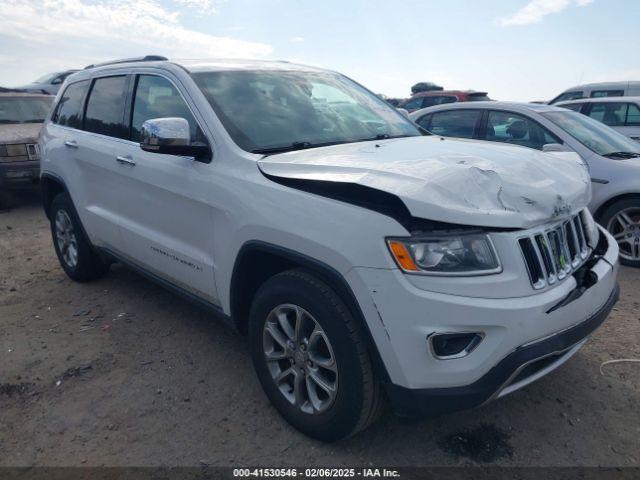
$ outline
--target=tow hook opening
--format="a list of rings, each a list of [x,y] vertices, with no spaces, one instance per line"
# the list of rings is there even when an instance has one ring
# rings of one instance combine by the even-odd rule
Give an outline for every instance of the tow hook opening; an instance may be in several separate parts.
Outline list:
[[[464,332],[460,333],[432,333],[427,338],[431,351],[434,357],[441,360],[461,358],[470,354],[480,344],[484,337],[484,334],[480,332]]]

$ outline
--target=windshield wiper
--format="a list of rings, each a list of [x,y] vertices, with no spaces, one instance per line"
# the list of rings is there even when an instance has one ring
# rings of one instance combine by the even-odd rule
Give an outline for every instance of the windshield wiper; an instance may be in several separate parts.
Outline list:
[[[264,154],[274,154],[300,150],[319,147],[335,145],[345,143],[349,143],[345,141],[339,141],[319,143],[313,143],[306,141],[298,141],[292,143],[288,145],[273,147],[260,148],[252,150],[251,149],[251,153]]]
[[[602,155],[609,158],[620,158],[624,159],[629,158],[633,158],[640,157],[640,153],[634,152],[628,152],[623,151],[619,152],[613,152],[605,154]]]

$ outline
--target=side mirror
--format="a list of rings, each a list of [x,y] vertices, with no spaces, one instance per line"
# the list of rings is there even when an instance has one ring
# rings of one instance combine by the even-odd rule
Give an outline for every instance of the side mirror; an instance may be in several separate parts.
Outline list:
[[[190,140],[191,136],[189,123],[186,119],[177,117],[162,118],[150,119],[144,122],[141,128],[140,148],[145,151],[155,153],[192,157],[199,161],[206,163],[210,162],[211,158],[211,151],[208,145],[204,144],[192,144]]]
[[[565,146],[561,144],[553,143],[549,143],[551,144],[547,144],[543,145],[542,150],[544,152],[571,152],[572,150]]]
[[[396,108],[397,111],[408,119],[410,119],[409,113],[408,110],[407,110],[403,108]]]

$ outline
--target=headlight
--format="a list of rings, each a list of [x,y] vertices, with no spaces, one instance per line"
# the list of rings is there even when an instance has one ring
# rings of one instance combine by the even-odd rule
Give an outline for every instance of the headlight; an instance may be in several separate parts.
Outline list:
[[[599,233],[598,228],[593,218],[591,213],[586,209],[581,212],[581,214],[583,225],[586,231],[587,241],[588,245],[593,248],[597,246],[599,239]]]
[[[499,273],[502,269],[494,247],[489,236],[481,233],[449,235],[428,235],[417,237],[388,239],[387,242],[393,257],[402,270],[409,273],[418,273],[436,275],[481,275]]]

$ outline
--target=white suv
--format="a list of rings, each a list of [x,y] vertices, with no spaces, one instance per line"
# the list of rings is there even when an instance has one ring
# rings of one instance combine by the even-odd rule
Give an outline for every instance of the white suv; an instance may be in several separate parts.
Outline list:
[[[430,415],[473,407],[511,392],[552,371],[574,354],[606,317],[617,299],[617,244],[609,234],[595,225],[586,207],[590,199],[589,175],[575,154],[548,154],[529,149],[431,136],[363,87],[336,73],[283,62],[247,62],[173,63],[158,56],[92,66],[68,78],[41,135],[43,197],[57,255],[65,271],[73,280],[86,281],[105,275],[111,262],[121,261],[211,310],[248,335],[255,369],[268,398],[289,422],[307,435],[329,441],[351,435],[372,423],[387,399],[400,416]]]

